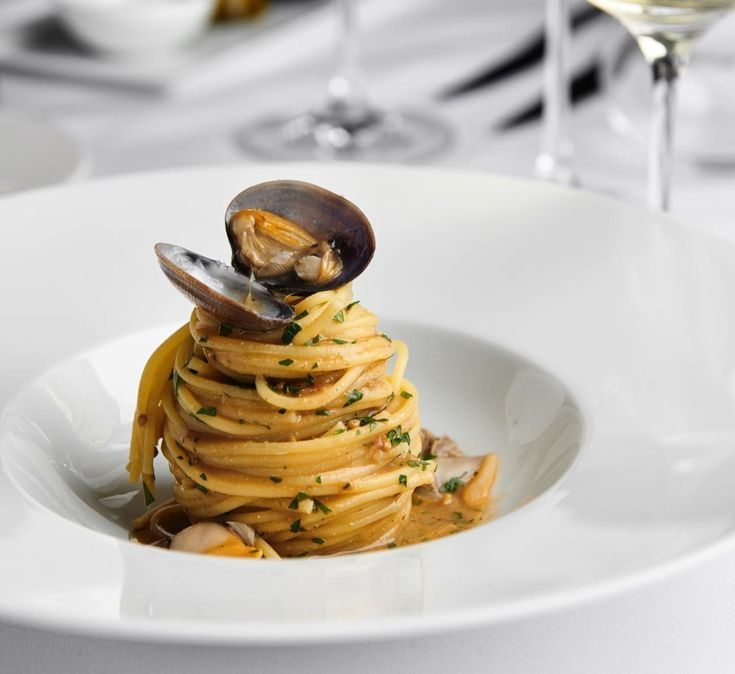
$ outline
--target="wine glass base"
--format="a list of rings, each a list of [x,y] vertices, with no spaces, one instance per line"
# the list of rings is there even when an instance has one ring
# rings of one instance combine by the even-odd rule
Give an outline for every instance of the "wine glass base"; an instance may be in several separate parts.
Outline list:
[[[536,177],[542,180],[568,187],[575,187],[579,186],[579,180],[577,174],[568,162],[561,161],[549,154],[542,153],[537,156],[535,163],[534,170]]]
[[[238,144],[246,151],[262,158],[286,160],[330,159],[399,162],[408,162],[425,158],[438,153],[448,145],[450,138],[449,130],[443,123],[429,116],[414,112],[371,110],[355,120],[332,114],[328,111],[308,113],[289,118],[270,118],[258,121],[239,130],[236,137]]]
[[[21,114],[3,110],[0,114],[0,195],[54,184],[82,177],[87,173],[88,161],[78,144],[63,131],[43,120],[27,114]]]

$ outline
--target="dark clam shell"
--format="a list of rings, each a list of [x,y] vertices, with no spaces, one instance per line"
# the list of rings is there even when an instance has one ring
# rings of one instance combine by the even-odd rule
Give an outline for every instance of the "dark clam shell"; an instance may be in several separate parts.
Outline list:
[[[290,322],[294,316],[293,308],[272,294],[267,288],[223,263],[172,244],[158,243],[155,247],[161,269],[174,286],[197,306],[215,316],[220,322],[245,331],[264,331],[277,328]]]
[[[375,251],[375,238],[369,221],[359,208],[346,199],[321,187],[306,182],[287,180],[279,180],[254,185],[237,195],[228,205],[225,216],[226,228],[233,254],[232,265],[241,272],[249,276],[251,269],[230,226],[233,215],[244,209],[254,209],[272,212],[291,221],[305,230],[319,241],[328,241],[339,254],[342,261],[342,269],[338,275],[326,282],[320,283],[311,283],[302,279],[292,271],[282,276],[259,280],[265,285],[281,291],[305,294],[335,288],[352,281],[367,267]]]

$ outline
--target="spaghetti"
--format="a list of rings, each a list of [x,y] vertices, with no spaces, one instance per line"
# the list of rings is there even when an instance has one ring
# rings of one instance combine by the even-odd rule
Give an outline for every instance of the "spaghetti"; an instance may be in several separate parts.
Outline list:
[[[418,398],[415,388],[404,376],[408,355],[407,345],[377,332],[377,316],[353,300],[350,285],[295,300],[296,320],[282,329],[264,333],[239,333],[197,308],[188,324],[174,333],[151,357],[142,375],[128,469],[132,481],[142,480],[149,501],[155,496],[153,461],[158,441],[174,477],[174,497],[194,520],[221,518],[250,525],[279,555],[329,554],[364,549],[392,541],[408,518],[413,490],[433,482],[434,463],[422,458]],[[389,374],[386,361],[395,355],[397,360]]]

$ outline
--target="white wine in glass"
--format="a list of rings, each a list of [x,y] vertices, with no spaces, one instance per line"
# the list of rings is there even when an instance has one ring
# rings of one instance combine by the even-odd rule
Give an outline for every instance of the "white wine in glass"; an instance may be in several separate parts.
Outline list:
[[[689,59],[696,40],[709,26],[735,6],[735,0],[588,0],[593,4],[618,19],[634,36],[645,58],[652,70],[654,95],[654,107],[650,142],[648,202],[652,208],[664,210],[669,209],[672,162],[673,121],[676,87],[679,75]]]

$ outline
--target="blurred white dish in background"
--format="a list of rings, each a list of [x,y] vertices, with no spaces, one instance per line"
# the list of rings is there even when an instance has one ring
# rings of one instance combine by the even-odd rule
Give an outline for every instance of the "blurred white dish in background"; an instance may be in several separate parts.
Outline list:
[[[63,23],[75,37],[86,45],[100,52],[120,57],[133,57],[165,52],[180,47],[204,32],[209,23],[214,7],[213,0],[53,0]]]
[[[29,115],[1,111],[0,116],[0,195],[61,182],[84,175],[87,165],[83,152],[77,143],[63,131],[48,123]]]

